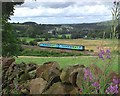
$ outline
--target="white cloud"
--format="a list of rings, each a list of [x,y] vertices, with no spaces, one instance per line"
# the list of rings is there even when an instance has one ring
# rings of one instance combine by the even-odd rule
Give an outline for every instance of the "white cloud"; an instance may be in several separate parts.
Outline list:
[[[110,19],[111,15],[111,10],[110,10],[112,3],[103,1],[104,0],[94,1],[93,3],[93,0],[87,0],[87,2],[86,2],[83,0],[81,0],[81,2],[78,0],[59,0],[59,2],[56,2],[56,0],[49,0],[48,2],[44,0],[38,0],[36,1],[32,0],[30,1],[26,0],[27,2],[26,2],[21,6],[16,6],[14,16],[11,17],[12,21],[15,21],[15,19],[17,20],[21,18],[25,20],[25,21],[27,20],[26,17],[30,19],[28,20],[34,21],[36,21],[40,23],[43,22],[59,22],[57,23],[63,22],[67,22],[71,21],[70,17],[71,18],[75,17],[74,18],[73,20],[72,18],[72,22],[74,20],[76,23],[78,19],[79,19],[86,22],[87,21],[83,19],[90,17],[89,18],[88,22],[96,20],[101,20],[101,22],[103,18],[103,21],[106,20]],[[102,18],[98,19],[101,15]],[[53,17],[55,18],[53,19],[49,19]],[[69,18],[68,19],[64,19],[64,16],[65,18]],[[37,18],[41,18],[42,19],[37,19]],[[66,20],[70,20],[68,21],[66,21]],[[54,3],[51,3],[52,2]]]

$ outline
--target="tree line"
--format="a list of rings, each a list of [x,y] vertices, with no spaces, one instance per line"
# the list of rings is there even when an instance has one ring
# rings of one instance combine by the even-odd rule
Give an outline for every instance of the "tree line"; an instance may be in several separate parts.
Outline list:
[[[92,23],[88,24],[90,23],[78,24],[66,24],[60,25],[62,24],[57,25],[43,24],[38,24],[34,22],[28,22],[24,23],[14,23],[12,24],[13,28],[14,31],[17,37],[23,37],[40,38],[50,38],[65,39],[69,39],[86,38],[103,38],[103,35],[105,35],[105,38],[110,38],[111,30],[111,26],[101,25],[98,23]],[[65,33],[66,34],[71,34],[71,36],[70,37],[66,37]],[[59,35],[62,35],[62,37],[59,37]]]

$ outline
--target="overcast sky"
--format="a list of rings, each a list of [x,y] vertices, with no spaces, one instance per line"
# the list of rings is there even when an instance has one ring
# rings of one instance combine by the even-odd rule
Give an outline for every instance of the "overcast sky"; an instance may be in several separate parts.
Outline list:
[[[25,3],[20,6],[15,6],[14,16],[11,16],[11,21],[9,22],[21,22],[21,23],[30,21],[35,22],[39,24],[64,24],[81,23],[88,23],[99,22],[109,20],[111,20],[112,16],[111,15],[111,9],[113,5],[113,3],[112,5],[113,0],[78,0],[35,0],[25,0]]]

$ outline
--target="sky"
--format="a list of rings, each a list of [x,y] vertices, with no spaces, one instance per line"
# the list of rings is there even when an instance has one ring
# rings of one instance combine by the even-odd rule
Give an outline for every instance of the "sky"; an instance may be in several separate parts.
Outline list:
[[[16,23],[21,22],[19,23],[28,22],[35,22],[39,24],[66,24],[83,23],[91,23],[104,21],[111,20],[112,16],[111,13],[111,9],[113,5],[113,0],[35,0],[25,0],[24,4],[15,6],[14,15],[15,16],[11,16],[11,21],[9,22],[14,22]]]

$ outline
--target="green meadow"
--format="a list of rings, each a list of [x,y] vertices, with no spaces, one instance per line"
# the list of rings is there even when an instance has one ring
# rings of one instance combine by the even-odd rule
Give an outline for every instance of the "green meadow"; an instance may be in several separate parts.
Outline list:
[[[20,57],[16,58],[16,63],[20,64],[21,62],[28,63],[35,63],[40,65],[46,62],[55,61],[60,64],[60,67],[63,68],[64,68],[71,65],[79,64],[83,65],[88,66],[91,64],[94,64],[98,66],[102,69],[102,67],[106,66],[106,64],[112,65],[111,66],[112,69],[110,70],[113,70],[117,72],[118,70],[118,56],[114,57],[110,60],[107,59],[103,60],[97,57],[88,56],[84,56],[70,57],[39,57],[25,56],[18,56]]]

